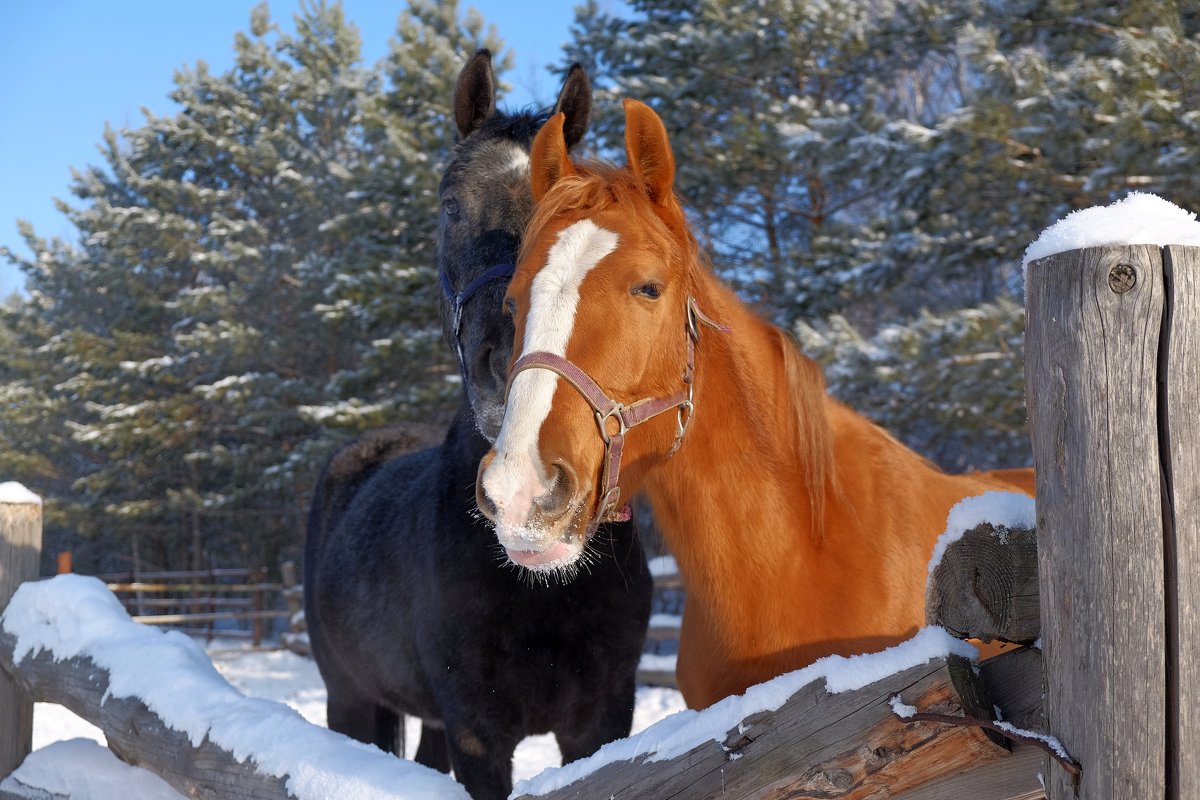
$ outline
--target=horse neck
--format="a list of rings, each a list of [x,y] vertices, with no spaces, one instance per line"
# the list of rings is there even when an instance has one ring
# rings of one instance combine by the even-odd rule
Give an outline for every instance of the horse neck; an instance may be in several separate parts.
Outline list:
[[[695,350],[695,415],[681,448],[647,479],[646,491],[689,584],[758,578],[799,553],[819,545],[829,467],[829,431],[824,412],[825,394],[817,366],[794,351],[783,334],[743,305],[732,292],[712,279],[695,289],[700,310],[729,329],[726,333],[704,326]],[[796,368],[812,370],[811,380],[795,380]]]

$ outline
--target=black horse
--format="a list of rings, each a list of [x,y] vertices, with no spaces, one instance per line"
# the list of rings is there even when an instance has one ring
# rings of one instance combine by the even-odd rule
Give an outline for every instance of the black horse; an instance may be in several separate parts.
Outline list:
[[[474,486],[478,464],[498,430],[513,330],[500,308],[522,231],[532,212],[527,150],[547,114],[496,112],[490,54],[480,50],[461,72],[455,92],[455,118],[460,138],[442,182],[438,261],[445,297],[446,336],[458,352],[466,396],[441,446],[405,454],[413,443],[401,428],[367,434],[334,456],[322,472],[310,511],[305,558],[306,616],[313,652],[328,691],[328,727],[395,753],[403,754],[403,716],[416,716],[424,721],[416,761],[456,775],[474,798],[505,798],[511,791],[511,754],[525,735],[554,732],[566,763],[630,732],[637,668],[649,615],[652,584],[638,537],[630,523],[605,526],[595,537],[588,571],[566,585],[535,579],[505,561],[489,524],[476,512]],[[576,66],[567,76],[555,110],[565,111],[572,144],[583,136],[590,112],[591,90],[584,72]]]

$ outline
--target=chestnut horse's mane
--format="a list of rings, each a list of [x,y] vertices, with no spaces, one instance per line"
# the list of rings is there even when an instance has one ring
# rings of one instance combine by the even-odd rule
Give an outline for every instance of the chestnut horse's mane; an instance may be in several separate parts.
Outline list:
[[[522,239],[518,262],[522,262],[548,222],[559,215],[600,211],[615,203],[625,203],[644,210],[643,218],[649,216],[659,221],[662,226],[646,225],[646,233],[664,244],[663,252],[677,252],[680,244],[685,262],[680,264],[692,294],[710,273],[708,261],[687,224],[681,205],[673,192],[667,203],[659,205],[649,202],[631,169],[600,161],[572,159],[576,173],[560,177],[536,204],[533,216]],[[757,323],[767,327],[777,339],[791,414],[787,414],[788,430],[780,431],[773,428],[780,417],[768,414],[765,418],[752,420],[758,436],[765,438],[784,438],[792,444],[791,452],[800,464],[811,503],[814,537],[821,539],[824,531],[825,508],[830,492],[838,492],[834,464],[833,437],[827,415],[824,376],[817,363],[800,352],[791,337],[777,327],[757,318]],[[750,386],[761,378],[752,365],[738,365],[750,371],[740,383]],[[747,318],[755,314],[746,308]]]

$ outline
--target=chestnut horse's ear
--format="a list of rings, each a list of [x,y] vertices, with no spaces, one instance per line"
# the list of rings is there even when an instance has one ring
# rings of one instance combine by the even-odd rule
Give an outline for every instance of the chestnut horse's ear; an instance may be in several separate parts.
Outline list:
[[[538,203],[555,182],[565,176],[575,174],[576,170],[568,155],[568,146],[564,137],[564,129],[565,115],[561,111],[552,116],[539,131],[534,141],[531,151],[531,177],[533,200]]]
[[[580,63],[571,64],[552,113],[565,113],[564,138],[568,150],[574,147],[583,139],[589,125],[592,100],[592,86]]]
[[[486,49],[479,49],[463,68],[457,80],[454,98],[454,115],[459,135],[463,139],[479,128],[495,110],[495,84],[491,61],[491,52]]]
[[[675,169],[673,156],[665,127],[656,113],[648,106],[636,100],[626,99],[624,103],[626,118],[625,143],[628,164],[651,200],[659,205],[666,205],[672,198],[672,189]]]

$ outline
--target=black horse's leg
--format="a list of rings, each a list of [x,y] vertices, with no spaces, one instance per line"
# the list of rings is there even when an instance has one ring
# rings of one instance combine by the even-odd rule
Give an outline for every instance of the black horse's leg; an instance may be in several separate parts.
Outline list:
[[[423,722],[420,736],[419,745],[416,751],[414,760],[423,765],[442,772],[449,773],[451,768],[449,751],[445,731],[440,728],[435,728]]]
[[[635,682],[631,680],[611,690],[605,703],[589,724],[578,725],[567,731],[554,731],[561,753],[563,765],[592,754],[604,744],[629,735],[632,723],[636,690]]]
[[[520,738],[514,738],[513,726],[489,725],[485,722],[488,708],[478,706],[471,707],[477,714],[472,721],[446,719],[446,740],[455,777],[463,785],[474,800],[505,800],[512,791],[512,756]]]
[[[477,754],[474,747],[469,747],[473,752],[467,752],[449,737],[450,741],[450,758],[456,778],[463,785],[474,800],[505,800],[512,791],[512,754],[515,749],[515,745],[508,747],[497,747],[493,742],[492,749]]]
[[[329,729],[368,744],[373,744],[386,752],[402,756],[404,744],[403,720],[395,713],[378,706],[371,700],[364,699],[355,693],[338,689],[334,684],[328,687],[327,712],[327,725]]]
[[[371,701],[363,698],[355,693],[340,689],[335,681],[326,679],[328,695],[327,700],[327,725],[329,729],[365,743],[374,744],[376,736],[376,727],[375,704]]]
[[[405,750],[405,736],[404,717],[380,706],[375,706],[375,732],[373,743],[382,750],[397,756],[403,758]]]

